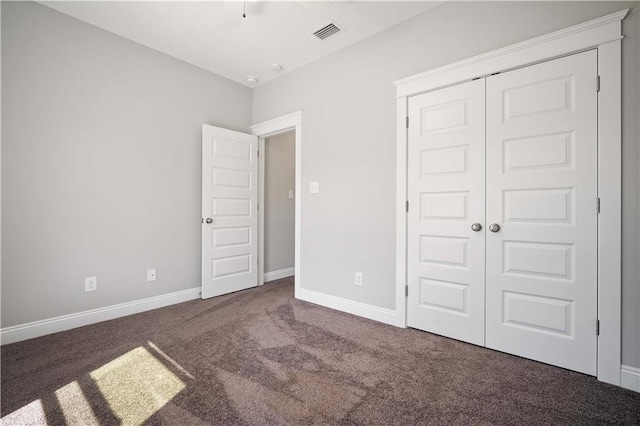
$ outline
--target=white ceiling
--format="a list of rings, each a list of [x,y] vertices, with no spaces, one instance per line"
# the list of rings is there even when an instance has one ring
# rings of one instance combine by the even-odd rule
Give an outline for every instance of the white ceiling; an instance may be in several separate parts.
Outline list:
[[[444,1],[347,1],[333,0],[305,1],[286,1],[246,0],[246,18],[242,18],[244,2],[240,0],[211,1],[41,1],[42,4],[71,16],[250,87],[262,84],[419,14],[438,5]],[[345,30],[321,42],[310,33],[332,20]],[[279,74],[270,68],[273,63],[281,64],[285,69]],[[248,75],[258,77],[258,84],[247,83]]]

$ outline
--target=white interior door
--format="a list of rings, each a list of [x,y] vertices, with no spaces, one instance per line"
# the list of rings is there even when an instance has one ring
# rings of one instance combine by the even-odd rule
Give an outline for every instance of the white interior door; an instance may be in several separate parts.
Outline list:
[[[486,343],[488,347],[593,375],[596,371],[597,267],[597,89],[597,52],[590,51],[500,74],[487,78],[487,224],[496,223],[500,231],[487,233]]]
[[[484,346],[484,233],[485,202],[484,183],[485,151],[485,129],[484,80],[477,80],[409,98],[408,185],[409,210],[408,215],[408,273],[407,324],[412,327]],[[474,223],[482,227],[476,231],[471,230]]]
[[[258,172],[257,149],[258,140],[256,136],[211,126],[203,125],[202,186],[202,298],[207,298],[256,286],[258,282],[257,235],[258,217],[257,213],[258,187]]]

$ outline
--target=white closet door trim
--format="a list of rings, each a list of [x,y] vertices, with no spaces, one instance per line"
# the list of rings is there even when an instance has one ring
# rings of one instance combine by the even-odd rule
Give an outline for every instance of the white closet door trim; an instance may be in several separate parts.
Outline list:
[[[598,220],[598,316],[600,323],[600,334],[598,340],[598,355],[597,376],[599,380],[620,386],[621,382],[621,279],[622,275],[621,266],[622,223],[621,208],[622,204],[621,147],[621,40],[598,46],[598,71],[601,81],[601,88],[598,99],[598,191],[601,202],[601,209]]]
[[[628,9],[539,37],[396,81],[397,91],[397,156],[396,259],[396,312],[406,320],[406,300],[404,296],[407,279],[406,272],[407,217],[405,209],[407,184],[406,146],[407,142],[406,114],[407,100],[409,96],[509,69],[516,68],[593,48],[598,48],[598,72],[602,82],[598,102],[599,109],[598,124],[598,185],[601,202],[601,212],[598,219],[599,226],[598,253],[598,315],[600,322],[600,334],[598,338],[598,359],[597,376],[599,380],[620,386],[621,380],[621,59],[622,21],[628,13]]]
[[[620,26],[620,21],[629,13],[628,9],[528,40],[421,73],[398,80],[393,83],[397,86],[397,97],[411,96],[418,93],[502,71],[538,62],[592,48],[622,38]]]
[[[407,155],[408,151],[408,130],[405,124],[408,116],[408,101],[406,97],[397,99],[397,142],[396,167],[397,173],[396,184],[397,186],[396,193],[396,289],[395,293],[397,325],[406,329],[407,319],[407,300],[406,296],[407,274],[407,214],[408,194],[407,190],[408,186],[408,159]]]

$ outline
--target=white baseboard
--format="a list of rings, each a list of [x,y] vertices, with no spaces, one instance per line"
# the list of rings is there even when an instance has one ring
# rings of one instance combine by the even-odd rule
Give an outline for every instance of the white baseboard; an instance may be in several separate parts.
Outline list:
[[[623,365],[621,367],[621,387],[635,391],[640,393],[640,368]]]
[[[264,280],[264,282],[267,282],[284,278],[289,277],[295,275],[295,267],[290,267],[292,268],[288,268],[274,271],[270,272],[266,272],[263,274]]]
[[[301,288],[296,292],[295,297],[301,300],[309,302],[340,311],[348,313],[391,325],[404,328],[405,326],[403,318],[399,318],[395,310],[386,309],[326,294]]]
[[[159,308],[200,298],[200,287],[190,289],[110,306],[28,323],[0,329],[0,344],[4,345],[71,329],[104,321]]]

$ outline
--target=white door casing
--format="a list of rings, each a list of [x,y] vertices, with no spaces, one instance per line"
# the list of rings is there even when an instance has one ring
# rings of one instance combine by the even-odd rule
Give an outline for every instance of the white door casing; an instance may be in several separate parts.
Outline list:
[[[302,170],[302,120],[303,110],[292,113],[251,125],[252,134],[259,138],[260,151],[264,152],[264,144],[265,138],[291,131],[295,131],[295,194],[294,198],[295,212],[295,219],[294,292],[295,298],[302,298],[301,275],[301,228]],[[264,257],[264,208],[259,213],[259,258],[258,285],[262,285],[264,281],[263,261]],[[264,187],[264,155],[260,157],[260,183],[259,194],[260,204],[264,206]]]
[[[258,282],[257,253],[257,232],[258,220],[257,209],[258,185],[257,136],[246,134],[203,124],[202,144],[202,298],[207,298],[256,286]]]
[[[484,80],[476,80],[409,98],[408,180],[408,277],[407,322],[409,326],[484,346],[484,235],[485,195],[484,191],[485,129]],[[475,222],[482,228],[475,232],[470,228]]]
[[[597,51],[585,52],[492,76],[487,78],[487,224],[499,224],[499,232],[486,232],[486,343],[488,347],[589,374],[596,375],[597,267]]]

